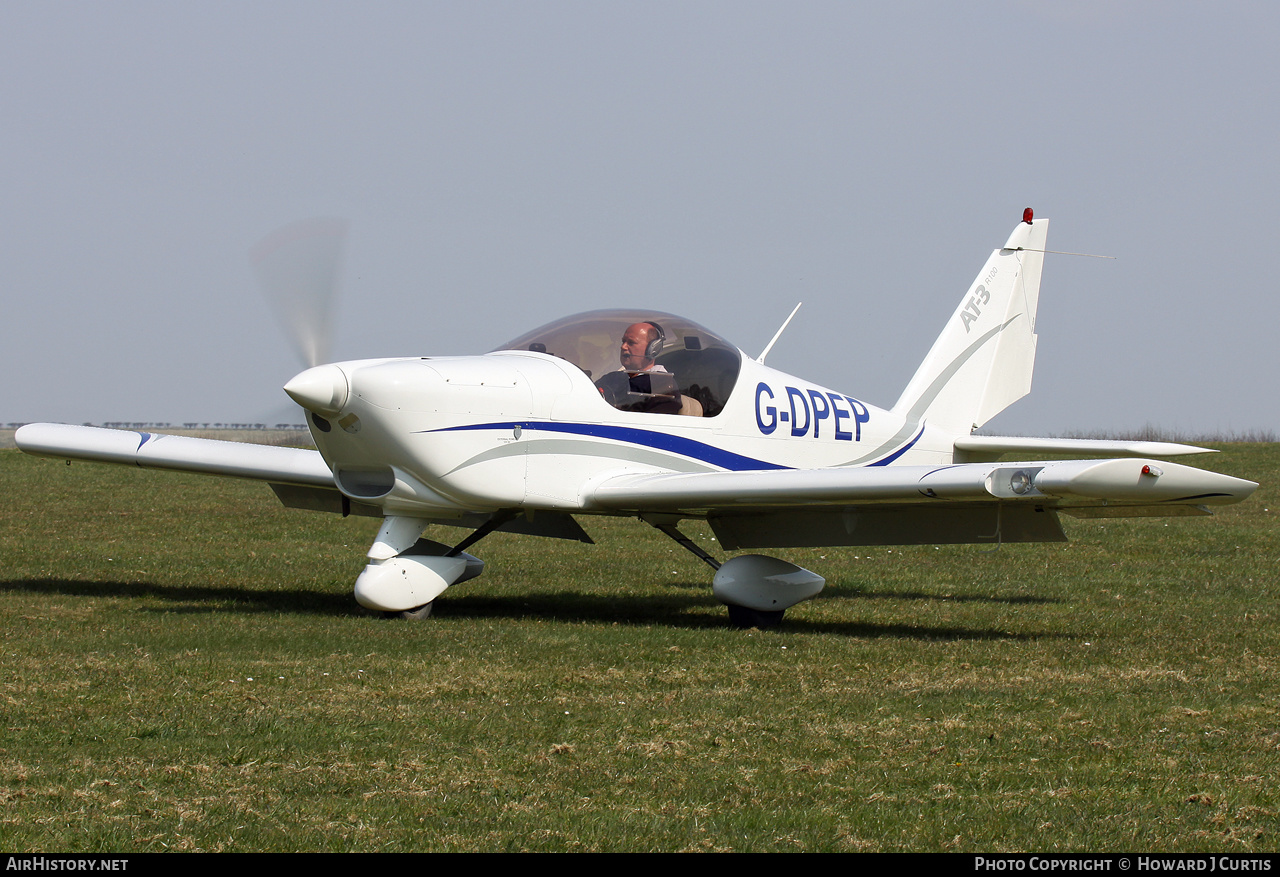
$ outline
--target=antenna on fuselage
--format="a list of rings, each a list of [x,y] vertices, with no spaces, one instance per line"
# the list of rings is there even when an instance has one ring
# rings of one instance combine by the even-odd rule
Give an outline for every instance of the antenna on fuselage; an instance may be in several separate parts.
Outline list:
[[[767,355],[780,337],[802,305],[802,302],[799,302],[762,352],[756,359],[758,363],[763,364]]]

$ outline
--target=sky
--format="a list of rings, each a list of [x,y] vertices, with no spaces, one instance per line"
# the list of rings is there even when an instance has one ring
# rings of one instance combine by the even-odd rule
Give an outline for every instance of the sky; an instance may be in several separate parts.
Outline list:
[[[1159,428],[1194,433],[1279,429],[1276,260],[1280,187],[1280,4],[1153,2],[596,2],[77,2],[0,0],[0,274],[2,285],[0,422],[302,422],[279,387],[302,368],[258,288],[248,251],[277,228],[306,217],[340,217],[349,223],[331,351],[334,358],[481,353],[559,316],[594,308],[643,306],[690,316],[757,356],[798,300],[805,304],[769,356],[768,365],[887,408],[892,405],[984,262],[1030,206],[1052,222],[1048,248],[1117,257],[1046,256],[1038,320],[1038,357],[1032,393],[989,423],[985,432],[1035,435]]]

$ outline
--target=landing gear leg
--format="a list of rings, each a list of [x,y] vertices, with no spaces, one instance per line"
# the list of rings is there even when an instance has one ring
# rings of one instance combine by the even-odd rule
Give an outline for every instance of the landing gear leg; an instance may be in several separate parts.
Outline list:
[[[722,564],[700,547],[678,529],[679,517],[672,515],[645,515],[640,518],[669,537],[709,565],[714,570],[718,571]]]
[[[452,548],[444,555],[450,557],[457,556],[495,530],[518,516],[518,510],[504,509],[494,513],[489,520]]]

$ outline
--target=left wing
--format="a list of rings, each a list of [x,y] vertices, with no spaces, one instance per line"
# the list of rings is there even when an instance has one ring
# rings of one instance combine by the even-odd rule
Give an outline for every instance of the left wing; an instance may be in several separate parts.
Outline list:
[[[1065,538],[1057,521],[1058,510],[1079,516],[1209,515],[1208,506],[1240,502],[1256,490],[1256,483],[1179,464],[1140,459],[1111,459],[801,470],[619,475],[597,484],[589,497],[594,509],[707,518],[725,548],[1026,541],[1061,541]]]
[[[1113,459],[990,464],[972,463],[937,466],[913,466],[622,475],[600,482],[593,491],[594,500],[603,508],[620,510],[701,511],[738,508],[805,507],[821,504],[850,505],[921,503],[1020,501],[1052,506],[1091,505],[1158,507],[1169,505],[1216,505],[1243,501],[1258,487],[1256,483],[1179,464],[1140,459]]]

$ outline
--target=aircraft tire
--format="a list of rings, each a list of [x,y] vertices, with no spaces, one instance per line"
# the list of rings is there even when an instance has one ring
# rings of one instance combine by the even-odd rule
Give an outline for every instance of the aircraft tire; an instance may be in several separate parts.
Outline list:
[[[762,630],[777,628],[781,625],[784,614],[784,610],[771,611],[757,610],[738,605],[728,604],[727,606],[731,623],[741,629],[749,629],[754,628]]]
[[[431,614],[433,606],[433,601],[420,606],[412,609],[395,612],[390,611],[382,613],[384,618],[393,619],[418,620],[426,620]]]

